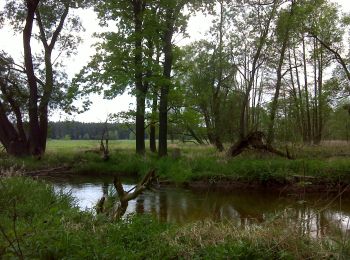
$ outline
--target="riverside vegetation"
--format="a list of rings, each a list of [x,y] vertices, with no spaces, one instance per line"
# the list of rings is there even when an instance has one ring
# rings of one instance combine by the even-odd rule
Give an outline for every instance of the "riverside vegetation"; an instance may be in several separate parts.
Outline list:
[[[347,259],[350,255],[350,244],[346,234],[336,232],[323,237],[313,238],[301,231],[297,226],[302,224],[288,222],[288,211],[283,218],[277,215],[262,224],[254,224],[243,228],[229,222],[220,222],[204,221],[182,225],[162,223],[148,215],[129,216],[113,223],[103,214],[97,215],[93,212],[79,211],[76,202],[69,194],[55,193],[52,186],[42,181],[23,176],[17,177],[12,175],[22,175],[34,173],[55,174],[44,170],[58,168],[64,166],[70,174],[109,175],[118,174],[140,177],[151,169],[155,169],[160,179],[180,184],[202,181],[207,185],[212,185],[222,180],[258,184],[254,188],[273,183],[283,186],[288,183],[295,182],[294,174],[316,177],[310,181],[330,186],[338,184],[340,179],[344,185],[350,183],[350,162],[347,156],[349,145],[331,143],[320,146],[296,148],[290,152],[298,152],[298,157],[294,160],[289,160],[272,155],[257,153],[248,150],[234,159],[228,158],[211,147],[188,144],[170,144],[171,156],[159,159],[151,154],[140,156],[134,154],[132,141],[112,141],[109,161],[103,161],[97,141],[78,141],[64,140],[48,142],[48,152],[41,158],[26,157],[18,158],[1,156],[2,177],[0,181],[1,196],[0,201],[0,255],[6,258],[65,258],[78,259],[90,257],[99,258],[183,258],[187,259],[198,258],[210,259],[215,258],[258,259],[315,259],[324,258]],[[312,184],[300,180],[296,184],[305,187]]]
[[[1,196],[0,201],[0,256],[5,259],[16,257],[20,259],[30,258],[53,259],[80,259],[85,258],[108,259],[112,258],[131,259],[218,259],[222,258],[247,259],[348,259],[350,255],[350,243],[346,236],[337,234],[315,239],[301,232],[298,224],[294,225],[284,218],[276,217],[260,225],[252,225],[244,228],[234,226],[230,222],[218,223],[207,221],[188,224],[181,226],[160,223],[148,216],[130,216],[112,224],[104,215],[96,215],[91,212],[85,212],[79,211],[72,197],[66,194],[54,192],[53,187],[43,182],[21,177],[7,177],[13,173],[8,171],[2,173],[8,176],[0,179]]]
[[[18,158],[2,156],[0,160],[0,164],[3,169],[11,168],[20,169],[33,174],[48,173],[44,170],[57,168],[65,166],[67,173],[93,175],[111,175],[120,174],[132,177],[143,177],[149,170],[154,169],[161,180],[178,184],[189,184],[197,182],[201,182],[205,185],[223,182],[233,182],[253,184],[261,186],[273,183],[280,187],[291,183],[309,186],[313,184],[320,184],[327,188],[331,185],[344,184],[350,184],[350,147],[345,143],[328,142],[321,146],[311,146],[295,147],[289,150],[295,155],[295,160],[288,160],[271,154],[247,150],[241,155],[235,158],[230,158],[223,153],[219,153],[211,146],[188,144],[170,144],[170,156],[162,158],[150,153],[142,157],[134,154],[132,141],[110,141],[110,157],[109,161],[103,161],[100,154],[98,141],[53,140],[48,142],[48,151],[40,160],[36,160],[31,157]]]
[[[322,258],[337,259],[347,259],[350,255],[350,244],[346,234],[336,232],[316,239],[305,233],[297,226],[302,224],[288,221],[288,211],[282,213],[261,224],[238,227],[229,221],[223,222],[202,221],[183,225],[162,223],[147,215],[128,216],[113,223],[103,214],[97,215],[92,211],[80,211],[74,199],[68,194],[54,192],[53,187],[45,182],[22,176],[16,177],[11,175],[42,174],[60,174],[46,170],[64,166],[69,174],[102,175],[122,174],[128,176],[141,177],[151,169],[155,169],[161,180],[167,180],[177,184],[189,183],[201,180],[208,186],[224,180],[233,180],[239,183],[254,183],[261,187],[274,183],[282,186],[294,181],[293,175],[302,175],[315,177],[311,182],[336,185],[340,180],[343,185],[350,183],[350,162],[346,156],[350,148],[346,145],[329,143],[322,146],[296,148],[290,152],[298,152],[297,160],[289,160],[271,155],[247,151],[234,159],[230,158],[211,147],[188,144],[173,144],[169,146],[174,155],[160,159],[153,155],[138,156],[133,153],[131,141],[114,141],[110,143],[111,151],[109,161],[104,161],[98,151],[98,141],[48,141],[48,153],[40,159],[29,157],[18,158],[1,156],[2,177],[0,181],[1,196],[0,201],[0,256],[5,257],[56,259],[61,258],[79,259],[84,258],[113,258],[118,257],[127,259],[154,258],[152,259],[177,258],[191,259],[196,258],[210,259],[217,258],[250,259],[318,259]],[[298,184],[304,188],[312,184],[299,180]],[[312,151],[313,159],[308,156]]]

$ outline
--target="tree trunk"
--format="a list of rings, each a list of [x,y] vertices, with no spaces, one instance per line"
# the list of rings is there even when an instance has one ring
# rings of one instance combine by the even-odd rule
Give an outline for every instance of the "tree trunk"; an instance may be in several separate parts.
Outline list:
[[[164,86],[164,84],[161,88],[160,98],[159,113],[159,145],[158,154],[161,158],[162,157],[167,155],[167,135],[168,127],[167,123],[168,101],[169,86]]]
[[[45,55],[44,59],[45,63],[45,84],[43,87],[43,92],[38,111],[39,111],[40,137],[40,143],[42,152],[45,152],[46,148],[46,144],[48,128],[48,108],[51,98],[54,86],[54,77],[52,61],[52,52],[58,39],[59,35],[63,28],[64,22],[68,14],[69,10],[69,6],[66,2],[64,11],[60,19],[60,21],[56,29],[53,33],[49,44],[48,41],[43,24],[41,18],[40,12],[38,9],[35,11],[36,15],[36,21],[37,21],[40,33],[40,39],[44,47],[45,51]]]
[[[306,50],[305,44],[305,40],[304,35],[302,39],[303,51],[303,56],[304,74],[304,87],[305,95],[306,113],[307,116],[306,133],[307,138],[306,142],[309,143],[311,142],[311,121],[310,112],[309,97],[308,88],[307,69]]]
[[[152,106],[150,124],[150,133],[149,137],[150,143],[150,151],[154,153],[158,152],[157,151],[156,144],[156,122],[158,103],[158,87],[153,84],[152,102]],[[145,85],[148,90],[150,88],[151,80],[152,75],[154,74],[152,70],[154,52],[156,49],[156,64],[159,64],[160,56],[160,51],[159,44],[156,44],[156,47],[155,47],[152,39],[148,39],[147,43],[148,51],[148,64],[147,68]]]
[[[41,134],[38,116],[38,91],[36,79],[34,72],[34,68],[32,59],[31,44],[31,37],[34,18],[36,9],[40,0],[35,0],[31,1],[27,0],[26,2],[27,8],[27,13],[25,26],[23,32],[24,59],[29,88],[29,105],[28,103],[29,111],[29,135],[28,137],[30,154],[35,155],[41,155],[43,151],[41,145]]]
[[[213,118],[214,126],[214,144],[218,151],[222,152],[224,149],[223,145],[221,141],[221,137],[220,137],[222,133],[221,130],[221,103],[222,101],[220,97],[223,81],[223,38],[224,32],[223,34],[224,16],[224,5],[223,1],[220,1],[220,15],[219,38],[219,59],[218,78],[218,82],[216,88],[215,87],[213,83],[213,91],[214,89],[213,98],[213,110],[214,120]]]
[[[321,143],[323,130],[323,109],[324,111],[323,104],[323,51],[321,46],[320,52],[318,55],[317,59],[318,67],[318,79],[317,77],[318,85],[318,121],[317,119],[318,124],[316,129],[315,142],[317,145]]]
[[[134,20],[135,26],[134,24],[135,50],[134,62],[135,70],[135,75],[136,97],[136,153],[142,155],[145,153],[145,100],[147,91],[143,83],[143,72],[142,68],[143,64],[143,58],[142,51],[143,53],[142,42],[142,22],[143,4],[141,0],[133,1]]]
[[[27,144],[27,140],[26,139],[22,139],[20,134],[18,134],[15,128],[12,124],[8,119],[6,115],[5,111],[1,102],[0,103],[0,141],[3,145],[7,153],[14,156],[20,156],[29,155],[29,148]]]
[[[289,28],[287,28],[283,38],[282,48],[281,48],[279,61],[277,71],[277,79],[274,97],[272,103],[271,111],[270,115],[270,119],[268,128],[267,145],[271,146],[274,140],[274,128],[275,118],[278,106],[278,102],[280,90],[282,83],[282,79],[283,77],[282,72],[282,68],[284,61],[286,51],[289,40]],[[291,17],[293,10],[293,4],[289,15],[289,19]]]
[[[293,70],[292,63],[291,54],[290,49],[288,54],[289,65],[289,69],[291,81],[292,90],[292,94],[294,101],[294,105],[296,109],[296,119],[298,127],[298,129],[300,129],[302,137],[303,135],[303,122],[301,114],[301,109],[297,94],[297,91],[295,86]],[[292,101],[290,105],[290,110],[292,110]]]
[[[153,96],[152,107],[152,111],[150,127],[150,148],[151,152],[155,153],[157,152],[156,143],[156,115],[158,104],[158,94],[156,90],[154,90]]]
[[[303,101],[301,87],[300,81],[299,72],[297,64],[297,60],[295,46],[293,49],[294,64],[295,68],[297,85],[298,89],[298,102],[300,109],[300,114],[301,126],[303,142],[306,143],[307,139],[306,123],[305,116],[304,106]]]
[[[41,141],[41,146],[43,153],[46,149],[46,145],[48,126],[48,109],[49,101],[51,97],[53,89],[54,82],[53,79],[53,70],[52,66],[51,57],[52,50],[46,48],[45,53],[45,65],[46,79],[44,93],[41,101],[39,107],[40,116],[39,117],[40,121]]]
[[[167,155],[167,143],[168,121],[168,96],[170,88],[171,82],[171,73],[173,60],[172,45],[172,39],[174,31],[174,11],[172,8],[168,8],[166,12],[166,27],[164,32],[163,47],[164,55],[163,72],[164,82],[160,90],[159,120],[159,145],[158,156],[162,157]]]
[[[136,153],[142,155],[145,153],[145,123],[144,125],[145,117],[145,93],[141,90],[137,90],[137,98],[136,96],[137,101],[136,120]]]

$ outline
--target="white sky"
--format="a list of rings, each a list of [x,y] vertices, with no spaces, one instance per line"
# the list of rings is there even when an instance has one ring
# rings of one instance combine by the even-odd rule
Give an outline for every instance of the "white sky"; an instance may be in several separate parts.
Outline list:
[[[124,94],[112,100],[105,100],[100,96],[92,94],[90,99],[93,103],[89,111],[79,115],[69,116],[60,111],[60,113],[56,112],[51,116],[51,120],[55,121],[68,119],[86,122],[105,122],[108,113],[114,113],[130,109],[129,107],[134,105],[134,98],[126,94]],[[83,26],[85,27],[86,31],[80,34],[84,41],[78,48],[77,55],[67,60],[66,63],[67,72],[70,78],[80,71],[81,68],[88,63],[90,56],[94,54],[94,49],[90,46],[97,40],[92,37],[93,32],[100,32],[102,28],[98,26],[97,15],[91,10],[81,10],[79,11]],[[23,54],[22,39],[22,35],[15,35],[8,26],[6,26],[0,30],[0,50],[3,50],[12,55],[15,59],[21,61]],[[199,15],[190,18],[188,29],[187,31],[191,38],[182,39],[176,38],[176,43],[182,45],[188,44],[190,42],[204,37],[204,33],[208,30],[210,23],[209,19],[203,15]],[[330,1],[340,3],[343,12],[350,12],[350,0],[332,0]],[[4,4],[5,0],[0,0],[0,11]]]

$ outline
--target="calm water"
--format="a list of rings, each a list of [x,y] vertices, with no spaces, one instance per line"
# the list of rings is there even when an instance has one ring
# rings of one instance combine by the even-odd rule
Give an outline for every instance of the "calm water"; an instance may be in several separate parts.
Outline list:
[[[350,234],[350,194],[339,196],[324,193],[307,196],[300,194],[285,194],[281,196],[277,193],[254,191],[238,191],[222,192],[207,190],[195,191],[181,188],[167,187],[162,187],[151,191],[146,191],[135,200],[129,202],[127,213],[151,213],[160,220],[173,223],[184,223],[207,219],[216,220],[230,220],[241,226],[263,222],[269,219],[276,214],[287,214],[289,221],[299,223],[300,228],[314,236],[322,235],[331,230],[339,230],[346,234]],[[53,183],[56,190],[63,190],[71,193],[77,200],[78,205],[82,210],[91,209],[101,197],[112,189],[112,179],[78,177],[53,178],[47,178],[49,182]],[[132,189],[133,184],[124,184],[124,190]]]

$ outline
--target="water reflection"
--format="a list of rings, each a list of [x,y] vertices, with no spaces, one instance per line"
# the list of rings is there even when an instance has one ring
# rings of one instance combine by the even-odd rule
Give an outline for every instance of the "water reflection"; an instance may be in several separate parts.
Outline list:
[[[263,222],[278,214],[286,215],[285,221],[298,227],[299,232],[315,237],[321,237],[335,230],[340,230],[344,233],[350,233],[350,196],[335,199],[329,194],[318,194],[306,197],[302,195],[281,196],[277,193],[263,192],[246,192],[238,191],[234,192],[200,191],[194,191],[178,188],[163,187],[153,191],[146,191],[135,200],[129,202],[127,213],[151,213],[160,220],[173,223],[184,223],[207,219],[218,221],[229,220],[242,227],[250,224]],[[56,190],[70,191],[77,199],[79,207],[84,210],[93,208],[98,200],[112,189],[111,179],[78,179],[50,179],[54,184]],[[134,186],[131,184],[124,184],[124,189],[129,190]]]

